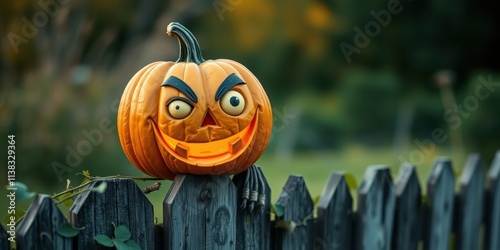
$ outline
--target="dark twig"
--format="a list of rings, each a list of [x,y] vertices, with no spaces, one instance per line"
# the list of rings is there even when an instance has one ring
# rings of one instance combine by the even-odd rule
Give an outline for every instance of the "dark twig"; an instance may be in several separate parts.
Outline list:
[[[161,186],[161,182],[156,182],[153,184],[148,186],[141,190],[144,194],[148,194],[154,191],[155,191],[159,190]]]

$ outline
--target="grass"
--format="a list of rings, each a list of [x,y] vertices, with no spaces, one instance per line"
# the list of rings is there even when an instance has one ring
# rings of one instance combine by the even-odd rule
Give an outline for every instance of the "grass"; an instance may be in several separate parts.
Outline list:
[[[324,187],[331,173],[336,172],[344,172],[349,173],[357,179],[358,186],[361,182],[366,168],[371,165],[385,165],[390,167],[394,180],[396,179],[399,167],[402,163],[398,159],[398,155],[390,148],[370,148],[354,145],[350,145],[338,151],[308,152],[294,153],[287,157],[274,154],[268,152],[263,155],[256,164],[261,167],[270,186],[272,191],[271,201],[275,203],[289,175],[295,174],[303,176],[311,196],[314,199],[320,196]],[[427,155],[422,164],[417,165],[417,169],[422,187],[425,191],[425,183],[430,171],[433,161],[440,155],[448,156],[452,159],[455,172],[459,173],[465,162],[466,155],[462,154],[453,154],[448,150],[437,149],[431,154]],[[170,181],[162,181],[163,185],[160,190],[147,195],[154,207],[157,222],[162,222],[163,200],[172,182]],[[35,191],[44,190],[42,185],[29,182],[28,185],[31,191]],[[130,165],[130,171],[129,175],[145,176]],[[148,181],[137,181],[136,183],[142,188],[152,184],[154,182]],[[32,200],[18,203],[19,208],[27,209]],[[6,214],[6,206],[2,206],[0,210],[1,220]],[[404,158],[408,158],[415,149],[403,154]],[[0,193],[4,198],[6,194],[5,190],[0,190]],[[63,208],[62,209],[66,214],[67,210]],[[354,191],[352,196],[356,196]]]
[[[390,148],[370,148],[354,145],[349,145],[338,151],[331,151],[294,153],[289,156],[278,155],[267,152],[261,157],[257,163],[261,167],[270,186],[272,191],[271,201],[275,203],[289,175],[295,174],[303,176],[306,182],[310,195],[314,199],[320,196],[324,187],[331,173],[336,172],[345,172],[350,174],[357,180],[358,186],[361,182],[366,168],[371,165],[387,165],[391,170],[394,181],[397,177],[398,170],[402,163],[398,158],[398,154]],[[438,149],[426,156],[422,164],[417,165],[417,170],[423,190],[425,190],[425,183],[430,171],[433,161],[440,155],[449,156],[452,160],[454,169],[458,176],[465,162],[466,154],[453,154],[448,150]],[[163,217],[163,200],[172,182],[170,181],[162,181],[163,185],[160,190],[147,195],[154,207],[157,222],[161,222]],[[35,191],[44,190],[43,185],[35,183],[27,182],[30,191]],[[131,166],[126,168],[130,171],[129,175],[140,176],[145,176],[130,165]],[[19,208],[27,209],[32,200],[21,202],[17,204]],[[136,183],[142,188],[152,184],[154,182],[148,181],[137,181]],[[6,213],[6,205],[0,208],[0,220]],[[408,158],[415,149],[403,154],[404,158]],[[5,190],[0,190],[0,196],[1,194],[4,198],[6,194]],[[67,209],[62,208],[66,214]],[[356,196],[354,191],[352,196]],[[59,187],[59,191],[63,190]],[[485,162],[486,165],[490,163]]]
[[[402,163],[392,149],[388,148],[381,148],[375,149],[353,145],[339,151],[311,152],[297,153],[293,154],[288,157],[269,154],[264,154],[257,163],[261,167],[270,186],[272,191],[272,196],[271,201],[275,203],[289,175],[294,174],[303,176],[305,180],[310,194],[313,199],[320,196],[324,187],[331,173],[336,172],[344,172],[349,173],[356,178],[358,185],[361,183],[364,173],[367,167],[373,165],[387,165],[391,170],[393,178],[396,181],[398,170]],[[466,155],[458,154],[453,154],[447,150],[438,149],[431,154],[427,155],[421,164],[417,166],[417,170],[423,190],[425,190],[425,183],[435,159],[439,156],[450,156],[453,162],[454,170],[458,173],[465,163]],[[161,190],[148,195],[155,208],[155,216],[158,220],[158,222],[162,222],[162,203],[171,182],[169,181],[164,181]],[[145,183],[139,182],[138,184],[142,187],[152,183]],[[412,151],[402,155],[406,158]]]
[[[384,165],[391,169],[393,180],[396,180],[399,169],[402,163],[391,148],[370,149],[353,145],[340,151],[305,153],[295,154],[288,158],[282,158],[274,156],[263,156],[257,163],[261,165],[272,191],[272,202],[276,201],[282,188],[290,174],[297,174],[303,176],[305,180],[311,196],[313,198],[320,195],[331,173],[336,172],[343,172],[352,174],[356,179],[359,186],[363,178],[365,170],[370,166],[377,165]],[[426,157],[421,165],[416,166],[422,186],[425,189],[425,182],[430,172],[434,160],[441,155],[444,156],[452,155],[449,151],[441,150],[433,153]],[[459,170],[464,165],[465,156],[459,156],[457,157],[450,157],[453,162],[455,171]]]

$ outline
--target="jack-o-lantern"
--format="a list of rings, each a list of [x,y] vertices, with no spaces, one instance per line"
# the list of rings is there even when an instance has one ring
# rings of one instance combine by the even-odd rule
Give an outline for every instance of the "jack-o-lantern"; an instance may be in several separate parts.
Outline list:
[[[247,68],[235,61],[223,59],[211,60],[204,60],[197,41],[191,32],[178,23],[172,22],[167,29],[167,35],[177,37],[180,45],[180,56],[176,62],[164,61],[151,63],[136,73],[125,88],[118,110],[118,133],[122,147],[129,160],[144,173],[161,178],[173,179],[176,174],[237,174],[247,169],[260,157],[268,143],[272,127],[272,110],[267,95],[258,80]]]

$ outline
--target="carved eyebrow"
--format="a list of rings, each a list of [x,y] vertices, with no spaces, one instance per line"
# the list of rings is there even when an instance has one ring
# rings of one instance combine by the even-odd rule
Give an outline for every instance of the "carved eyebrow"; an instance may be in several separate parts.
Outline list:
[[[170,76],[161,86],[170,86],[175,88],[181,92],[194,102],[197,103],[198,100],[196,95],[192,89],[182,80],[174,76]]]
[[[245,82],[234,73],[232,73],[223,81],[217,90],[216,93],[215,97],[216,101],[217,101],[223,97],[225,93],[227,93],[230,89],[236,85],[241,84],[246,84]]]

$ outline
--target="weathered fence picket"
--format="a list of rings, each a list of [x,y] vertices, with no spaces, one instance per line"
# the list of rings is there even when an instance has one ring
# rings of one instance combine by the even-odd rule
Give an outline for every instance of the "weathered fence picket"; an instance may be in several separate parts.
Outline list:
[[[235,249],[236,239],[236,189],[228,175],[211,176],[181,175],[177,175],[174,180],[170,189],[164,201],[164,249]]]
[[[70,222],[76,227],[86,227],[75,238],[75,244],[78,249],[108,249],[103,246],[98,244],[94,237],[97,235],[104,235],[113,238],[114,226],[122,225],[131,230],[133,240],[143,249],[154,249],[154,217],[152,205],[132,179],[118,178],[114,179],[102,179],[90,182],[88,186],[89,190],[80,195],[75,201],[70,209],[69,214]],[[106,190],[102,193],[95,192],[90,189],[100,186],[102,183],[106,183]]]
[[[350,250],[352,243],[352,233],[353,228],[352,221],[353,214],[352,199],[348,185],[343,174],[333,173],[330,177],[324,189],[317,206],[316,235],[314,243],[315,245],[314,250]]]
[[[10,235],[7,232],[3,227],[4,226],[0,225],[0,249],[9,249],[10,243],[10,241],[8,239]]]
[[[28,210],[24,218],[17,229],[16,238],[16,246],[18,250],[29,249],[27,250],[38,249],[73,249],[71,238],[66,238],[56,233],[56,230],[63,225],[68,223],[66,219],[52,199],[49,195],[37,195]]]
[[[383,166],[371,166],[365,171],[365,175],[361,184],[358,190],[358,208],[356,222],[356,250],[366,250],[370,249],[379,250],[388,250],[391,248],[392,230],[394,217],[395,203],[395,193],[389,168]]]
[[[50,195],[37,195],[16,231],[16,249],[109,249],[97,243],[95,236],[99,234],[114,238],[114,226],[122,225],[130,229],[132,239],[143,249],[251,249],[256,250],[287,249],[330,249],[341,250],[348,249],[417,250],[422,242],[424,250],[434,250],[449,249],[451,244],[457,249],[500,250],[500,150],[496,156],[486,176],[478,155],[470,155],[458,182],[459,188],[455,194],[455,178],[450,160],[443,158],[436,160],[427,181],[427,196],[423,196],[416,167],[409,164],[403,164],[393,185],[390,170],[384,166],[369,167],[357,191],[357,209],[352,208],[354,201],[344,173],[332,173],[317,204],[317,215],[314,219],[314,205],[302,176],[290,175],[274,207],[275,219],[271,221],[271,191],[264,177],[266,206],[262,214],[241,209],[241,194],[247,173],[242,173],[230,178],[226,175],[212,176],[178,175],[166,195],[163,205],[163,224],[154,224],[153,206],[132,179],[115,178],[94,180],[86,185],[87,190],[78,195],[69,212],[70,223],[79,228],[84,227],[75,238],[65,238],[55,232],[67,222]],[[9,233],[0,225],[0,249],[10,249]],[[481,235],[484,231],[484,241]]]
[[[438,250],[449,249],[450,237],[453,219],[454,201],[454,176],[450,160],[444,158],[440,158],[434,162],[431,173],[427,181],[427,203],[424,210],[426,219],[423,233],[424,241],[424,250]]]
[[[395,184],[396,196],[396,206],[393,233],[393,242],[392,249],[416,250],[418,248],[420,237],[420,232],[422,224],[422,196],[420,184],[415,168],[413,165],[407,163],[402,165],[397,179]]]
[[[154,227],[154,249],[157,250],[162,250],[164,245],[164,230],[163,223],[159,224],[155,224]]]
[[[456,240],[455,245],[457,250],[479,250],[480,232],[483,215],[484,193],[484,174],[483,167],[481,163],[479,155],[475,154],[469,157],[459,180],[459,192],[457,198],[456,210],[458,213],[456,217]]]
[[[246,174],[246,172],[239,174],[233,177],[233,182],[237,188],[238,200],[236,224],[236,231],[238,232],[236,235],[236,249],[261,250],[267,250],[271,249],[271,190],[260,168],[258,170],[262,175],[265,186],[264,185],[265,193],[265,205],[263,213],[258,213],[254,212],[250,214],[245,210],[241,209],[239,202],[241,199],[241,195],[243,191]]]
[[[496,250],[500,249],[500,151],[498,151],[488,172],[487,177],[486,201],[485,205],[486,209],[486,213],[484,221],[486,226],[485,233],[485,250]]]
[[[304,180],[302,176],[290,175],[275,205],[275,209],[277,221],[279,221],[275,233],[275,249],[294,250],[294,249],[307,250],[312,249],[313,245],[314,230],[313,217],[314,205]],[[280,227],[280,224],[288,227],[287,229]]]

